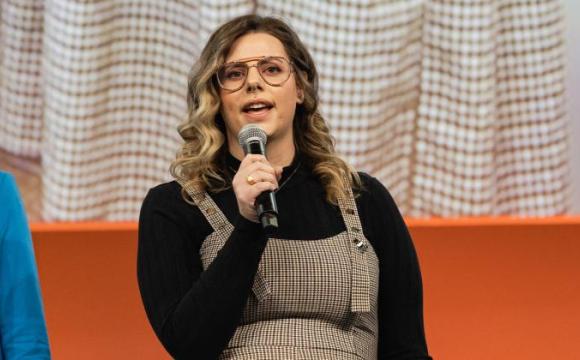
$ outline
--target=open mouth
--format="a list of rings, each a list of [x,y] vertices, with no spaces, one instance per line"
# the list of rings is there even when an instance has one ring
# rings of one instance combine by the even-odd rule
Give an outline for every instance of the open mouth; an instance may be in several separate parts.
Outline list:
[[[263,102],[257,102],[255,103],[251,103],[245,106],[242,110],[243,112],[252,114],[253,113],[258,113],[269,110],[273,107],[273,105],[269,103]]]

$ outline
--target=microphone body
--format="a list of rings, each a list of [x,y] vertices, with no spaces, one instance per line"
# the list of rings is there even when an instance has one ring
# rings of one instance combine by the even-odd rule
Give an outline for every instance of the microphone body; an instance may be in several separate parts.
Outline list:
[[[267,140],[267,136],[264,130],[253,124],[248,124],[241,129],[238,135],[239,142],[243,149],[245,154],[255,154],[264,155],[266,154],[265,147]],[[273,192],[269,190],[263,192],[257,197],[255,202],[257,215],[264,228],[278,228],[278,219],[277,221],[278,210],[274,191]]]

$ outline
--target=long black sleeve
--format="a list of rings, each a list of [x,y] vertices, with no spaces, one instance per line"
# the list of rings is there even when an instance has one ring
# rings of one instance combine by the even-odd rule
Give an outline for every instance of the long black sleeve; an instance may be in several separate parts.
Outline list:
[[[193,207],[175,198],[180,192],[159,188],[150,191],[143,204],[139,221],[138,280],[146,312],[157,335],[169,353],[176,358],[186,358],[195,352],[197,359],[216,359],[233,334],[242,314],[266,241],[259,225],[240,217],[235,224],[235,229],[218,255],[206,271],[202,271],[201,261],[197,251],[204,238],[203,226],[191,227],[191,220],[184,217]],[[180,211],[179,206],[188,206],[187,211]]]
[[[424,331],[423,316],[422,281],[417,256],[408,230],[394,200],[384,186],[377,179],[365,175],[365,180],[368,192],[359,206],[364,207],[362,220],[368,232],[367,236],[373,245],[379,258],[379,344],[378,355],[379,359],[408,359],[419,360],[432,359],[428,354]]]

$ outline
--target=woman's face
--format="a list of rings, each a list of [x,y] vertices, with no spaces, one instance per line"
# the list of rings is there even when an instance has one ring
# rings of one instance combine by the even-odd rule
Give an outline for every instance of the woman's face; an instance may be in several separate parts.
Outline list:
[[[258,67],[251,67],[259,62],[261,57],[281,57],[290,60],[281,41],[268,33],[249,33],[236,40],[226,58],[225,63],[241,61],[250,66],[247,75],[246,80],[241,89],[234,91],[225,90],[220,87],[221,106],[220,111],[225,123],[230,151],[234,152],[232,146],[239,147],[237,138],[239,130],[245,125],[251,123],[258,125],[268,134],[268,144],[283,148],[293,146],[293,121],[297,103],[302,103],[302,90],[297,87],[294,71],[281,86],[272,86],[265,82],[258,72]]]

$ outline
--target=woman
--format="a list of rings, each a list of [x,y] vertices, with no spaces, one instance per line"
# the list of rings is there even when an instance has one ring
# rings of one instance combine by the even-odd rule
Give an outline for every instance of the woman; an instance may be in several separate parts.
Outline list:
[[[142,206],[139,231],[138,278],[145,309],[155,332],[170,354],[179,359],[416,359],[429,359],[423,329],[421,279],[415,251],[404,223],[391,196],[377,180],[366,174],[355,172],[336,155],[327,125],[317,110],[317,73],[312,58],[295,33],[280,20],[250,15],[234,19],[220,27],[210,38],[190,76],[188,94],[188,118],[178,129],[185,142],[171,168],[176,181],[154,187],[147,195]],[[258,221],[254,204],[257,196],[267,190],[276,191],[279,228],[264,232]],[[245,124],[257,124],[268,136],[266,155],[245,155],[236,136]]]
[[[0,172],[0,360],[21,359],[50,359],[49,345],[45,325],[33,246],[23,206],[19,196],[15,181],[10,174]]]

